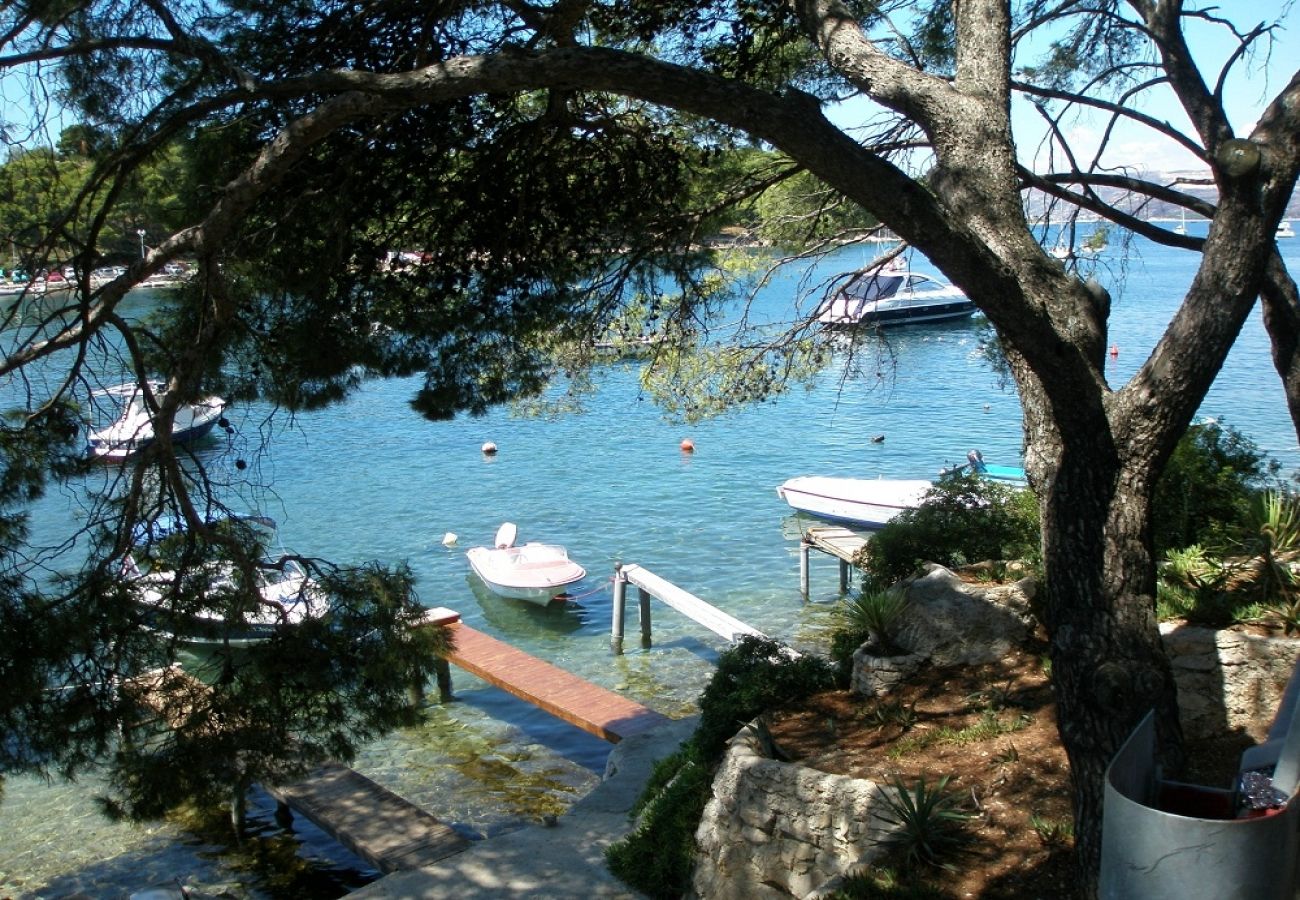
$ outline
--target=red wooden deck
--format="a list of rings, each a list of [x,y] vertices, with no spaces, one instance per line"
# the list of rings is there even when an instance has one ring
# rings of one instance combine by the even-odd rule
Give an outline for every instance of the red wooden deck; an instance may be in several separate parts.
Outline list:
[[[655,711],[561,669],[461,623],[450,624],[456,648],[448,657],[448,661],[495,685],[588,732],[612,743],[671,721]]]

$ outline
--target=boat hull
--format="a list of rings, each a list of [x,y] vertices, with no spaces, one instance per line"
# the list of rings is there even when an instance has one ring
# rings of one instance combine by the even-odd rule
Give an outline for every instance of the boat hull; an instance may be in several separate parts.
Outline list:
[[[976,310],[975,305],[968,300],[956,300],[949,302],[919,302],[899,304],[889,308],[882,307],[877,310],[865,312],[860,321],[864,323],[882,326],[913,324],[958,320],[972,317]]]
[[[155,441],[152,421],[142,414],[125,416],[110,426],[92,434],[89,441],[89,453],[93,458],[107,462],[120,462],[144,450]],[[224,399],[209,397],[197,403],[186,406],[177,411],[171,437],[173,445],[184,446],[197,442],[207,436],[221,419],[225,405]]]
[[[918,507],[926,493],[933,485],[931,481],[916,479],[860,479],[819,476],[799,476],[788,480],[777,489],[778,495],[797,511],[833,521],[849,523],[871,528],[880,528],[904,511]]]
[[[303,571],[295,566],[279,574],[273,581],[269,576],[261,578],[258,588],[262,603],[235,619],[225,618],[212,609],[182,611],[175,608],[168,598],[175,574],[167,570],[136,577],[139,593],[136,601],[147,628],[168,639],[190,645],[215,645],[246,646],[266,642],[281,630],[324,615],[327,608],[324,596]],[[218,584],[229,575],[223,571],[212,576]]]
[[[553,545],[529,543],[522,546],[497,548],[477,547],[466,552],[472,570],[492,592],[504,597],[545,605],[564,593],[567,586],[586,577],[586,571],[581,565],[569,559],[564,548]]]

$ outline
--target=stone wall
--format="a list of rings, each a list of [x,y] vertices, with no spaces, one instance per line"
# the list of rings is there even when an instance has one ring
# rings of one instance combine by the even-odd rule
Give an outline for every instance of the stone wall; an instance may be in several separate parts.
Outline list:
[[[1166,622],[1160,628],[1177,682],[1181,721],[1185,736],[1195,739],[1242,729],[1257,740],[1261,739],[1272,721],[1284,690],[1295,668],[1300,651],[1300,639],[1256,634],[1241,630],[1219,630]]]
[[[872,813],[882,807],[881,787],[869,781],[831,774],[761,756],[757,739],[748,727],[733,739],[713,782],[712,795],[696,833],[698,859],[693,878],[693,897],[711,900],[766,900],[810,896],[826,882],[864,865],[881,852],[879,838],[889,827]]]

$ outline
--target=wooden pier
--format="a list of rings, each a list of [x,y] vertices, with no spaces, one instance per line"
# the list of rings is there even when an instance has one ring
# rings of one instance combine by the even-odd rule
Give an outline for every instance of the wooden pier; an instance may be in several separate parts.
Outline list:
[[[856,554],[867,542],[867,538],[856,532],[844,527],[832,526],[811,526],[805,530],[801,541],[800,554],[800,590],[805,598],[809,596],[809,571],[810,567],[809,554],[811,549],[815,549],[835,557],[839,560],[840,579],[840,592],[848,591],[851,564]]]
[[[267,790],[279,803],[304,816],[353,852],[384,873],[426,867],[471,846],[467,839],[425,811],[350,768],[340,765],[326,765],[302,782]]]
[[[457,614],[448,610],[433,610],[429,619],[451,628],[455,646],[447,661],[579,728],[612,743],[667,723],[668,718],[642,705],[528,654],[460,622]]]
[[[651,622],[650,599],[653,597],[731,642],[735,642],[745,636],[766,637],[762,632],[709,604],[692,594],[636,564],[618,566],[615,579],[612,630],[612,641],[616,650],[621,651],[624,634],[626,584],[630,583],[638,587],[641,631],[643,644],[649,647],[651,639]]]

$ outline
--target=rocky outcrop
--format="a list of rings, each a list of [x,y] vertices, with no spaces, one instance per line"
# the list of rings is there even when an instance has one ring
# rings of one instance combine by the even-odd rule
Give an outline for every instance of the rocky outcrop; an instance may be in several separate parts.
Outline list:
[[[922,573],[899,583],[909,603],[895,629],[894,642],[905,650],[919,654],[939,666],[986,663],[998,660],[1023,643],[1036,625],[1032,605],[1037,585],[1034,579],[1026,578],[1011,584],[973,584],[965,582],[950,570],[935,564],[927,564]]]
[[[713,782],[712,794],[696,833],[698,859],[693,878],[693,896],[710,900],[763,900],[811,896],[824,884],[872,861],[881,851],[879,840],[891,827],[876,816],[883,804],[881,787],[867,780],[823,773],[810,768],[765,757],[754,728],[749,726],[733,739]]]

